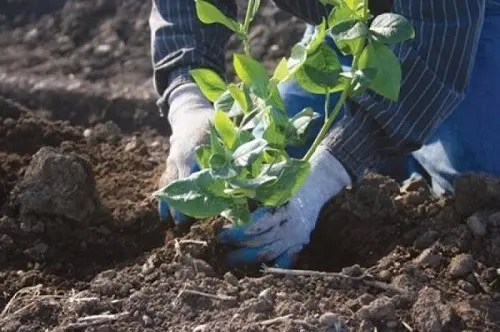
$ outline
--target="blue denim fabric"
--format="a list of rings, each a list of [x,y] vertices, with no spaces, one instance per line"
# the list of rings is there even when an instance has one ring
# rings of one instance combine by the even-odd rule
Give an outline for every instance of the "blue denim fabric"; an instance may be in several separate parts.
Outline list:
[[[453,193],[453,183],[457,176],[466,172],[483,172],[500,176],[500,15],[500,11],[489,11],[485,18],[481,37],[469,87],[465,98],[452,113],[448,118],[443,121],[420,149],[407,155],[386,160],[375,169],[382,173],[393,177],[402,182],[411,176],[421,176],[430,181],[433,189],[438,195],[444,192]],[[290,116],[309,106],[322,115],[324,104],[324,96],[307,93],[294,81],[283,84],[280,89]],[[317,120],[311,132],[311,138],[306,146],[288,150],[294,157],[303,155],[320,129],[323,119]],[[314,28],[310,25],[303,36],[305,41],[314,32]],[[348,57],[341,57],[343,64],[348,65],[350,60]],[[332,105],[339,98],[337,93],[332,99]],[[331,41],[326,42],[332,45]],[[340,114],[339,119],[344,115]]]

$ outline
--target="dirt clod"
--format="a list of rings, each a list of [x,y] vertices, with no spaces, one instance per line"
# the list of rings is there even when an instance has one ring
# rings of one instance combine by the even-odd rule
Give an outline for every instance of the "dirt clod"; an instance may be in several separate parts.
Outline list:
[[[362,319],[368,320],[374,322],[395,320],[396,316],[396,311],[393,303],[391,299],[385,296],[383,296],[376,299],[369,304],[362,307],[357,311],[356,315]]]
[[[19,206],[22,216],[36,215],[41,216],[45,215],[62,217],[83,224],[87,224],[96,210],[98,202],[92,168],[88,161],[76,155],[67,155],[59,153],[54,149],[49,147],[44,147],[34,155],[30,164],[26,170],[24,178],[15,189],[14,197],[14,204]]]
[[[85,130],[84,135],[91,143],[95,143],[108,141],[115,142],[120,138],[121,134],[121,129],[112,121],[106,121],[108,122],[96,124],[93,128]]]
[[[474,260],[472,255],[468,254],[461,254],[452,258],[449,267],[449,272],[450,276],[458,278],[463,277],[470,273],[474,267]]]
[[[418,331],[441,332],[439,331],[449,330],[454,314],[452,309],[448,305],[444,303],[440,292],[437,290],[430,287],[425,287],[419,292],[417,301],[416,301],[411,310],[412,318],[415,324],[414,329],[415,327]]]

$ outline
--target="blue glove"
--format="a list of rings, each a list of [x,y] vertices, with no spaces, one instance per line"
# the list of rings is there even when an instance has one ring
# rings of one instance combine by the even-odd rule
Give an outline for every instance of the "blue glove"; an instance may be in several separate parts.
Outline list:
[[[208,137],[209,128],[209,124],[214,112],[211,104],[203,95],[198,87],[193,83],[189,83],[180,86],[171,92],[168,100],[169,106],[168,119],[173,132],[170,138],[170,149],[168,157],[166,161],[166,168],[159,182],[159,187],[161,188],[178,179],[187,177],[191,174],[199,170],[195,156],[195,148],[199,145],[205,143]],[[158,210],[160,219],[165,220],[172,216],[176,224],[183,224],[190,219],[175,209],[170,209],[166,201],[158,200]]]
[[[306,182],[296,195],[287,203],[283,207],[273,208],[262,207],[255,211],[252,216],[253,223],[239,227],[231,226],[221,232],[218,237],[220,243],[232,245],[239,248],[230,253],[227,258],[227,263],[232,266],[240,264],[252,264],[273,262],[276,267],[289,268],[294,264],[298,253],[309,243],[311,233],[314,229],[321,209],[325,203],[345,187],[351,184],[350,177],[339,161],[325,149],[320,148],[311,159],[311,172]]]

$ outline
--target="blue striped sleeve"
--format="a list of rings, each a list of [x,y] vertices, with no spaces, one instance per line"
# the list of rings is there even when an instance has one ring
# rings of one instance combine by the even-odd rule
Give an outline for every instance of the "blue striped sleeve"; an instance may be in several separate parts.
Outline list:
[[[350,108],[351,112],[335,126],[326,138],[326,143],[329,149],[355,177],[360,177],[367,169],[375,166],[383,159],[393,155],[409,152],[418,149],[437,127],[463,99],[466,92],[474,61],[484,18],[485,0],[393,0],[393,11],[407,17],[415,28],[416,36],[414,40],[397,45],[393,50],[402,63],[403,79],[399,101],[392,102],[376,94],[369,92],[359,97]]]
[[[204,67],[213,69],[222,75],[224,71],[226,44],[232,34],[227,28],[219,24],[203,25],[197,18],[194,0],[153,0],[149,22],[151,31],[151,49],[154,74],[154,82],[157,93],[164,96],[177,86],[190,80],[188,73],[189,69]],[[211,2],[230,17],[234,17],[236,12],[236,5],[234,0],[215,0]]]

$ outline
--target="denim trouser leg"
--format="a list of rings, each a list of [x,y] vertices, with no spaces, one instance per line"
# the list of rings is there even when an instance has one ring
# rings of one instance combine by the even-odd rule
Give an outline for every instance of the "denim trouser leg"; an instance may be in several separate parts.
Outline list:
[[[389,158],[376,169],[380,172],[393,177],[400,182],[413,175],[418,174],[428,180],[437,194],[445,192],[453,193],[453,182],[459,174],[466,172],[483,172],[500,176],[500,16],[488,15],[486,17],[468,92],[465,99],[457,108],[438,128],[419,150],[405,156]],[[280,86],[280,90],[284,99],[286,108],[290,116],[300,111],[305,107],[311,107],[317,112],[323,115],[324,101],[324,95],[311,94],[304,91],[292,80]],[[311,133],[311,138],[305,147],[290,149],[292,156],[301,157],[315,138],[324,120],[318,119]],[[304,39],[308,38],[314,31],[314,27],[308,27],[305,34]],[[340,57],[343,64],[348,65],[350,59],[346,57]],[[338,99],[338,94],[333,94],[332,99],[332,106]]]

